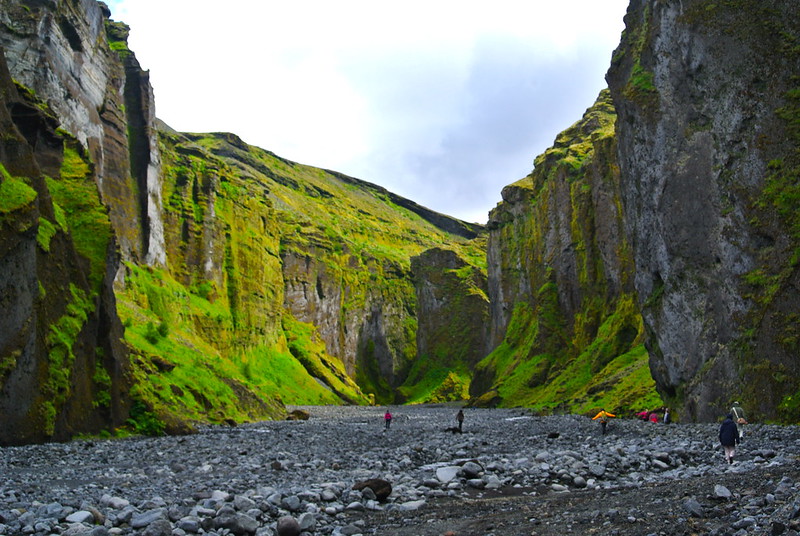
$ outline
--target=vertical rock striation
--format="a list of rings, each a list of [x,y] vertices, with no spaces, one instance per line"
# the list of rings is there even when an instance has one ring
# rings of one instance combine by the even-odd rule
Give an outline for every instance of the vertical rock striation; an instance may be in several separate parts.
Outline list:
[[[127,27],[107,20],[110,14],[104,4],[91,0],[49,2],[28,6],[18,0],[1,0],[0,5],[0,44],[5,48],[10,71],[14,78],[34,91],[38,97],[50,105],[64,130],[72,133],[86,150],[93,165],[98,187],[114,227],[123,259],[164,264],[163,225],[161,219],[158,142],[154,121],[153,95],[147,73],[143,72],[126,44]]]
[[[489,310],[488,290],[485,271],[470,263],[456,251],[440,248],[434,248],[412,258],[411,269],[416,291],[417,317],[417,329],[416,336],[417,356],[401,391],[402,397],[411,402],[437,402],[468,399],[474,367],[488,352]]]
[[[647,329],[652,373],[660,392],[690,419],[714,420],[735,399],[744,399],[759,418],[786,417],[798,407],[790,398],[800,388],[798,359],[798,243],[797,209],[798,133],[797,129],[800,64],[800,14],[792,2],[694,1],[669,2],[633,0],[625,17],[626,29],[607,76],[619,118],[617,128],[625,228],[631,244],[636,268],[635,283]]]
[[[488,254],[489,295],[491,302],[491,346],[493,353],[480,363],[470,392],[486,404],[523,404],[559,406],[578,411],[605,403],[619,407],[646,396],[648,385],[647,371],[640,346],[643,333],[641,320],[634,304],[631,256],[622,224],[614,126],[616,117],[609,93],[605,90],[581,120],[558,136],[553,147],[537,158],[533,172],[527,177],[503,189],[503,202],[490,213]]]
[[[108,219],[104,212],[91,211],[100,204],[84,159],[77,150],[77,142],[56,132],[58,123],[51,109],[12,81],[0,46],[0,199],[0,299],[3,311],[0,336],[0,445],[67,439],[76,433],[97,432],[120,425],[127,416],[129,386],[127,353],[120,341],[122,332],[116,311],[112,282],[117,261],[112,241],[107,240]],[[64,187],[87,192],[77,201],[90,209],[78,214],[62,194]],[[97,220],[80,220],[99,232],[90,245],[83,239],[76,221],[87,213]],[[81,189],[88,182],[93,188]]]

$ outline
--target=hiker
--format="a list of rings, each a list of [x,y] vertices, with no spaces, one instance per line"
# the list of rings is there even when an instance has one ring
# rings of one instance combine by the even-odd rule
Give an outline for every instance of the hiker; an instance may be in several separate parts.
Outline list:
[[[737,425],[739,440],[743,439],[744,433],[744,424],[747,424],[744,411],[738,401],[735,401],[730,411],[734,421]]]
[[[733,459],[735,452],[735,447],[739,442],[739,433],[736,424],[733,419],[733,415],[729,413],[720,426],[719,435],[720,442],[723,448],[726,461],[730,464],[733,464]]]
[[[615,417],[615,415],[610,413],[603,409],[591,420],[600,420],[602,435],[605,435],[606,431],[607,421],[608,417]]]
[[[385,426],[385,430],[389,430],[392,419],[392,415],[388,409],[387,409],[385,414],[384,417]]]
[[[643,421],[647,421],[649,413],[650,413],[649,410],[645,410],[635,414],[635,416],[639,419]]]
[[[463,433],[462,428],[463,427],[464,415],[463,410],[460,409],[456,415],[456,419],[458,423],[458,431],[459,433]]]
[[[670,409],[667,406],[664,410],[664,414],[663,421],[661,421],[665,424],[669,424],[671,421]]]
[[[658,423],[658,414],[654,411],[650,413],[648,420],[652,423]]]

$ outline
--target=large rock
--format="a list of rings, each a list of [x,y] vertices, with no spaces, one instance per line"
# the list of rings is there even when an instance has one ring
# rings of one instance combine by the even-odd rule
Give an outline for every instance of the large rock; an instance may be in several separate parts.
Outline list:
[[[276,528],[277,528],[277,536],[298,536],[301,532],[300,525],[296,519],[290,516],[284,516],[278,519]]]
[[[382,479],[371,479],[359,482],[353,485],[353,489],[359,491],[369,488],[374,494],[376,499],[382,502],[386,500],[392,492],[392,486],[390,482]]]
[[[99,234],[92,259],[86,259],[85,242],[76,243],[70,228],[76,222],[66,215],[64,199],[51,189],[51,184],[60,184],[66,147],[74,160],[86,165],[85,156],[73,140],[56,132],[59,122],[52,110],[32,93],[15,85],[0,45],[0,131],[4,133],[0,149],[0,163],[5,171],[0,177],[4,209],[0,222],[0,295],[4,304],[0,325],[0,445],[69,438],[77,432],[95,432],[121,425],[127,417],[128,357],[122,341],[122,326],[116,314],[112,283],[119,259],[102,237],[102,231],[109,227],[96,190],[90,187],[80,199],[81,211],[96,211]],[[90,167],[86,167],[88,176],[73,177],[75,182],[91,181]],[[9,15],[7,3],[0,3],[0,19]],[[8,28],[0,23],[0,35]]]

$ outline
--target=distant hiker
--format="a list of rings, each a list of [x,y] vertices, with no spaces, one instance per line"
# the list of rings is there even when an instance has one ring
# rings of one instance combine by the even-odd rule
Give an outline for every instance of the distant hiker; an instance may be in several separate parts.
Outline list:
[[[636,413],[636,417],[640,419],[640,420],[647,421],[649,413],[650,413],[648,409],[644,411]]]
[[[591,420],[599,420],[601,425],[602,435],[605,435],[606,431],[607,422],[609,417],[615,417],[615,415],[610,413],[603,409]]]
[[[735,452],[735,447],[739,442],[739,434],[736,423],[734,422],[732,414],[728,414],[720,426],[719,435],[720,442],[723,448],[726,461],[732,465]]]
[[[458,423],[458,431],[459,433],[463,433],[462,428],[463,427],[464,415],[463,410],[460,409],[456,415],[456,419]]]
[[[658,423],[658,416],[656,412],[654,411],[650,413],[648,420],[652,423]]]
[[[392,415],[388,409],[387,410],[384,416],[385,428],[385,430],[389,430],[392,419]]]
[[[671,421],[670,409],[667,406],[664,410],[664,414],[663,421],[664,424],[669,424]]]
[[[738,401],[734,402],[730,412],[734,420],[737,425],[738,431],[738,436],[740,440],[743,439],[744,433],[744,424],[747,424],[744,411]]]

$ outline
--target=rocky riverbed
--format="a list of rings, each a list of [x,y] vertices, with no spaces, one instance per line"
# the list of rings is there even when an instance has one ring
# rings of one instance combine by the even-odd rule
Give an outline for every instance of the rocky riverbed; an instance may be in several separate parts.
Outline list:
[[[383,426],[383,408],[353,407],[311,407],[308,421],[267,422],[230,427],[212,427],[192,436],[75,441],[70,443],[0,448],[0,535],[93,534],[192,535],[385,535],[412,536],[611,534],[625,535],[730,534],[797,534],[800,525],[800,428],[750,424],[733,466],[725,463],[717,442],[717,424],[653,424],[631,419],[614,419],[603,437],[598,424],[583,416],[536,417],[523,410],[467,409],[463,433],[454,433],[456,408],[441,406],[392,408],[395,417],[388,432]]]

